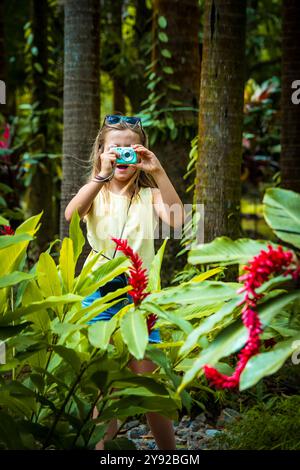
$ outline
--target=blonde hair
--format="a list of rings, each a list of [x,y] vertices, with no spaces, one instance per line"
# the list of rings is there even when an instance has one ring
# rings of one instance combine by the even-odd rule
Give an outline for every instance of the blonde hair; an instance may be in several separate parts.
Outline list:
[[[101,161],[99,157],[99,153],[102,153],[104,149],[106,135],[113,130],[125,130],[129,129],[140,136],[140,140],[142,145],[148,148],[148,136],[138,123],[133,125],[123,120],[116,124],[104,124],[100,129],[93,144],[89,159],[90,173],[88,177],[87,182],[91,181],[94,176],[100,173],[101,169]],[[137,169],[121,192],[124,193],[134,184],[133,200],[139,196],[139,191],[141,187],[150,187],[155,188],[157,185],[153,177],[142,170]],[[105,199],[109,201],[109,190],[110,182],[106,182],[102,187],[101,190]]]

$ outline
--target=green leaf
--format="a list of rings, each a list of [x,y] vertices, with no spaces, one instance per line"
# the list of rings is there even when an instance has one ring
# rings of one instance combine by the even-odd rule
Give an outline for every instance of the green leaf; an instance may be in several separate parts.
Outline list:
[[[114,316],[108,321],[99,321],[89,326],[88,331],[88,337],[90,342],[93,346],[102,350],[107,350],[107,349],[111,336],[115,329],[117,324],[117,320]]]
[[[160,291],[161,289],[160,275],[162,262],[166,245],[167,242],[169,238],[167,236],[164,241],[155,255],[155,256],[151,263],[149,273],[148,279],[147,292]]]
[[[191,332],[193,328],[191,324],[186,320],[178,316],[163,310],[156,305],[147,301],[142,303],[141,308],[148,312],[155,314],[161,319],[165,320],[172,325],[175,325],[182,330],[187,334]]]
[[[158,23],[159,27],[165,29],[167,26],[167,19],[163,16],[159,16],[158,21]]]
[[[171,53],[168,49],[165,48],[161,50],[161,54],[166,58],[172,58],[172,54]]]
[[[12,312],[5,314],[5,316],[0,317],[0,324],[4,325],[12,321],[17,320],[27,315],[40,310],[48,308],[52,308],[60,304],[67,304],[82,301],[82,296],[71,294],[68,294],[56,297],[52,296],[45,299],[41,301],[36,302],[32,302],[30,305],[19,308]]]
[[[129,266],[131,266],[130,260],[124,256],[117,256],[112,260],[108,261],[104,263],[98,268],[88,274],[80,289],[77,288],[77,290],[82,296],[87,296],[94,292],[95,290],[104,285],[118,275],[127,271]]]
[[[60,253],[59,262],[59,266],[62,278],[65,288],[66,292],[72,292],[73,288],[74,279],[75,271],[75,264],[73,246],[73,240],[67,237],[63,239],[62,247]]]
[[[144,414],[148,412],[157,412],[171,419],[177,419],[178,416],[177,411],[177,403],[170,397],[145,397],[136,396],[132,397],[126,397],[119,400],[113,400],[111,404],[102,412],[101,417],[104,420],[110,419],[116,416],[120,419],[130,416]]]
[[[245,343],[248,336],[247,330],[239,318],[238,320],[226,327],[210,344],[207,348],[203,350],[197,358],[195,358],[194,363],[190,370],[185,373],[181,384],[178,390],[178,392],[182,391],[195,377],[200,372],[204,365],[213,365],[221,359],[241,349]],[[297,293],[284,294],[262,304],[259,310],[259,317],[263,327],[267,326],[275,315],[279,312],[287,305],[300,298],[300,293],[296,292]]]
[[[195,265],[200,264],[209,264],[214,265],[219,264],[223,265],[242,264],[247,264],[250,259],[259,253],[262,249],[267,251],[267,245],[271,244],[275,249],[277,245],[269,242],[261,240],[243,239],[233,240],[228,237],[218,237],[212,242],[197,246],[195,248],[191,249],[188,255],[188,262]]]
[[[47,253],[41,253],[39,260],[37,264],[37,273],[38,277],[37,281],[40,289],[44,297],[57,296],[62,295],[62,290],[59,275],[58,277],[57,267],[52,257]]]
[[[20,283],[25,280],[28,280],[36,278],[36,274],[17,271],[13,271],[15,272],[2,276],[0,279],[0,288],[4,288],[6,287],[13,286]]]
[[[127,344],[129,352],[137,359],[143,359],[144,355],[148,342],[148,332],[146,320],[143,315],[139,310],[135,309],[131,309],[122,317],[120,322],[121,332],[124,342]]]
[[[226,283],[219,281],[201,281],[203,282],[184,283],[174,287],[166,288],[159,292],[154,292],[147,297],[147,301],[156,303],[160,305],[173,304],[185,305],[188,304],[198,304],[201,298],[201,305],[208,305],[215,304],[218,302],[223,302],[237,296],[236,292],[242,285],[238,283]]]
[[[2,249],[7,248],[25,241],[29,241],[34,239],[31,235],[24,233],[19,233],[21,234],[9,235],[4,235],[0,236],[0,249]]]
[[[0,340],[5,340],[8,338],[10,338],[17,335],[30,325],[30,322],[26,322],[19,325],[11,326],[0,326]]]
[[[66,362],[70,364],[77,374],[79,373],[81,366],[81,361],[78,355],[75,350],[59,345],[53,345],[52,347],[57,354],[63,358]]]
[[[70,224],[69,229],[69,234],[70,238],[73,242],[74,252],[74,262],[76,266],[76,264],[79,257],[82,252],[83,247],[85,243],[85,239],[80,226],[80,219],[77,208],[75,210],[72,215]]]
[[[14,418],[8,414],[3,411],[0,411],[0,441],[4,443],[7,449],[12,450],[17,450],[24,449],[24,447],[21,439],[20,432],[18,424]]]
[[[0,215],[0,225],[9,225],[9,220]]]
[[[292,355],[295,350],[295,343],[299,349],[300,342],[300,335],[296,335],[288,340],[279,342],[271,351],[261,353],[256,355],[249,360],[240,378],[240,391],[244,390],[254,385],[265,376],[272,375],[280,369],[288,357]]]
[[[263,199],[264,209],[264,216],[266,221],[280,239],[293,245],[300,249],[300,194],[289,190],[278,188],[268,188]]]
[[[164,73],[171,75],[174,73],[174,69],[172,67],[168,66],[164,67],[162,69]]]
[[[159,40],[162,42],[167,43],[168,41],[168,36],[167,34],[163,32],[159,32],[158,35]]]

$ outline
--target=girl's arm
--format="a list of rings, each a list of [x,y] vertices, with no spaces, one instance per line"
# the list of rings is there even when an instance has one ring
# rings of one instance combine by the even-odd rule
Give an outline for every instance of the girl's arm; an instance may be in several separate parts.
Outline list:
[[[182,226],[184,222],[186,215],[183,205],[175,189],[163,168],[162,168],[156,172],[153,172],[152,175],[155,180],[157,184],[158,188],[151,188],[153,196],[153,202],[155,210],[158,216],[166,223],[174,228],[178,228]]]
[[[74,211],[76,207],[81,220],[84,216],[84,215],[88,213],[92,205],[94,198],[95,198],[105,182],[98,182],[90,181],[82,187],[69,203],[65,210],[65,216],[66,220],[70,223]]]

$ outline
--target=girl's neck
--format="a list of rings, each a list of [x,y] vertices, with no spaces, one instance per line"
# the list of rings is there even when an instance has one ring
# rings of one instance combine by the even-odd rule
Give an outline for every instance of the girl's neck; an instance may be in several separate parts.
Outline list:
[[[127,182],[123,182],[116,180],[114,178],[110,181],[109,186],[109,190],[114,193],[126,195],[130,197],[134,189],[134,185],[127,189],[126,193],[123,192],[123,188],[126,186]]]

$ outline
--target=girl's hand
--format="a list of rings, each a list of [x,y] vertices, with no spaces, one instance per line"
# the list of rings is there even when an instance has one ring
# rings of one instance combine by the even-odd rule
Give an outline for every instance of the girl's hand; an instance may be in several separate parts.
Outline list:
[[[118,156],[117,152],[113,151],[113,149],[109,149],[109,150],[102,153],[99,152],[99,156],[101,168],[99,175],[99,176],[104,177],[111,175],[112,171],[115,166],[115,162]]]
[[[136,152],[141,161],[133,166],[144,171],[150,174],[156,173],[157,172],[163,169],[163,168],[155,154],[140,144],[131,144],[131,146]]]

